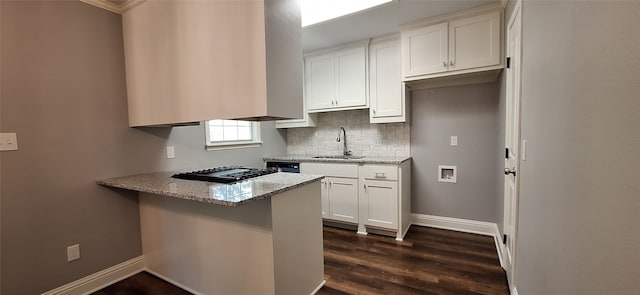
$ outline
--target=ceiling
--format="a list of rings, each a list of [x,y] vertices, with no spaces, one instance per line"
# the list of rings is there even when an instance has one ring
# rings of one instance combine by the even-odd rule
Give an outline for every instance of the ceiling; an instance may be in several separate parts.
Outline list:
[[[427,18],[494,3],[502,2],[500,0],[396,0],[392,2],[346,16],[309,26],[303,28],[302,36],[304,52],[322,49],[342,44],[399,32],[398,26]]]
[[[505,0],[395,0],[391,2],[349,15],[305,27],[302,31],[303,51],[307,52],[347,43],[385,35],[398,32],[401,25],[436,16],[476,7],[504,1]],[[125,11],[147,0],[79,0],[117,13]],[[356,0],[343,0],[347,2]]]

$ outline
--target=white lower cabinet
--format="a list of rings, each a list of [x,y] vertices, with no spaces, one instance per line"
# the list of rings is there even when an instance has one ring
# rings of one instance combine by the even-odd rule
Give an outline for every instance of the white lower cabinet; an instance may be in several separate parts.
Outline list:
[[[317,163],[301,163],[300,166],[301,173],[323,175],[327,176],[322,181],[322,187],[321,191],[322,201],[322,216],[326,219],[352,223],[358,223],[359,218],[358,213],[358,168],[357,164],[339,164]]]
[[[389,181],[363,180],[363,189],[360,194],[360,199],[363,211],[361,220],[365,226],[374,226],[387,229],[398,230],[398,185],[397,181]]]
[[[328,214],[327,218],[344,222],[358,223],[358,179],[327,177],[327,186],[326,193],[328,205]]]
[[[318,163],[300,163],[301,173],[323,175],[327,176],[322,180],[322,215],[325,220],[342,222],[358,225],[358,234],[366,234],[370,232],[392,235],[401,241],[409,228],[411,175],[411,161],[406,161],[401,164],[366,164]]]

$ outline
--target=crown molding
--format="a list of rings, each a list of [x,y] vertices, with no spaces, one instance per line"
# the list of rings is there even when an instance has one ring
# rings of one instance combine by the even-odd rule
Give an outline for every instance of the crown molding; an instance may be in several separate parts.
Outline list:
[[[79,0],[82,2],[113,12],[118,14],[122,14],[132,8],[138,5],[147,1],[148,0],[127,0],[120,3],[120,4],[105,0]]]

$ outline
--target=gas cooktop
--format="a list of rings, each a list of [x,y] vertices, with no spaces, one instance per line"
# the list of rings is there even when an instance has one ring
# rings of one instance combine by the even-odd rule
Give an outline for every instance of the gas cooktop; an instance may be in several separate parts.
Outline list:
[[[194,180],[222,183],[231,183],[278,172],[277,169],[266,169],[250,168],[239,166],[224,166],[214,168],[195,171],[175,174],[172,177],[181,179]]]

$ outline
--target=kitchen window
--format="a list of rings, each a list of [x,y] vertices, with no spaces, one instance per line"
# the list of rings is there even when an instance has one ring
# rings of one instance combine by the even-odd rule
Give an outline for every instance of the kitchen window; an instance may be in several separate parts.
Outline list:
[[[259,123],[255,122],[232,120],[212,120],[208,121],[205,121],[206,143],[206,150],[214,150],[240,148],[249,147],[257,147],[261,146],[262,142],[260,138],[260,127]]]

